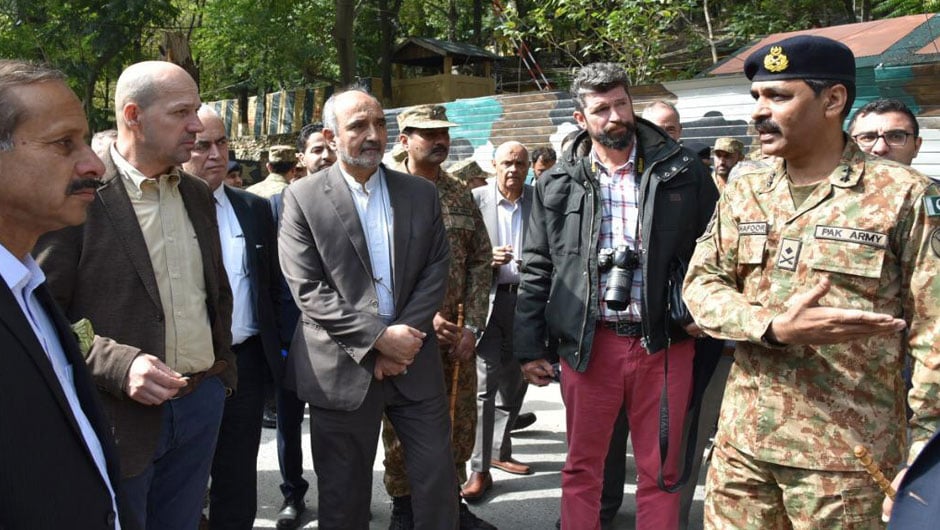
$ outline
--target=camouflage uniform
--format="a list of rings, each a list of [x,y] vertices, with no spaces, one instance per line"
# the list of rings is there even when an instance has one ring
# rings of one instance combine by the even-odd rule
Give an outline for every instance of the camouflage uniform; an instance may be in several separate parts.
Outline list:
[[[272,196],[280,194],[289,184],[285,177],[277,173],[271,172],[264,180],[250,186],[244,190],[269,200]]]
[[[727,185],[713,220],[699,241],[685,282],[684,297],[699,326],[712,336],[739,341],[722,408],[716,444],[751,460],[737,467],[716,461],[709,475],[706,505],[706,527],[719,525],[716,519],[734,520],[737,508],[747,502],[733,487],[754,477],[742,477],[744,470],[783,468],[801,470],[805,481],[823,482],[834,474],[854,477],[808,493],[841,495],[847,512],[862,513],[860,527],[879,527],[880,496],[853,453],[855,444],[865,445],[889,478],[905,457],[911,461],[934,432],[940,419],[940,250],[940,216],[932,215],[924,197],[939,201],[940,190],[911,168],[864,154],[848,139],[839,166],[794,210],[784,163],[745,175]],[[823,278],[829,278],[833,287],[820,303],[828,306],[859,309],[898,316],[908,321],[908,333],[875,336],[843,344],[774,348],[763,337],[773,317],[787,310],[789,297],[806,291]],[[905,456],[905,388],[901,377],[905,350],[914,357],[913,388],[909,396],[913,445]],[[869,491],[849,492],[853,480]],[[738,518],[735,527],[752,525]]]
[[[451,251],[451,264],[447,290],[440,312],[449,321],[456,323],[459,303],[464,305],[464,324],[481,329],[485,327],[488,308],[488,299],[492,278],[490,243],[482,217],[466,186],[460,181],[441,170],[436,183],[441,201],[443,221],[446,228]],[[466,463],[470,458],[475,439],[476,419],[476,361],[472,358],[459,366],[456,403],[452,431],[453,453],[460,485],[466,481]],[[399,497],[410,494],[401,445],[390,423],[386,418],[383,423],[383,441],[385,449],[385,485],[390,496]],[[454,363],[447,349],[441,348],[445,385],[449,397],[452,391]],[[403,164],[393,168],[408,173],[408,168]]]

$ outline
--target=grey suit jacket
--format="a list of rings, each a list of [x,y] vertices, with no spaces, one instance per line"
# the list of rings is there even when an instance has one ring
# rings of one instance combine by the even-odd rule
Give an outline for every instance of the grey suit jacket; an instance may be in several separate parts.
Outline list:
[[[490,240],[492,248],[499,246],[498,211],[498,203],[502,196],[498,190],[496,177],[487,179],[487,185],[472,189],[473,198],[481,212]],[[532,186],[525,184],[523,188],[521,199],[521,212],[523,224],[522,229],[522,242],[524,243],[532,204],[533,190]],[[493,280],[489,296],[489,307],[487,321],[492,312],[497,285],[496,280],[498,269],[493,269]],[[516,258],[521,258],[522,248],[514,249]]]
[[[41,237],[33,253],[45,272],[50,290],[70,321],[89,318],[97,336],[86,360],[113,427],[123,476],[137,476],[151,462],[161,428],[162,407],[141,405],[124,394],[123,385],[132,362],[141,351],[165,359],[164,313],[150,257],[135,213],[111,156],[103,159],[106,167],[103,186],[98,189],[84,224],[49,233]],[[215,357],[229,362],[221,378],[227,388],[236,388],[235,360],[231,352],[231,323],[232,297],[222,261],[214,202],[204,181],[182,172],[179,190],[202,254],[207,304]]]
[[[294,182],[284,193],[284,208],[279,236],[279,255],[283,273],[294,299],[301,311],[301,319],[292,341],[285,374],[285,384],[311,405],[336,410],[354,410],[360,406],[372,381],[375,358],[374,343],[387,326],[378,315],[377,295],[372,282],[373,274],[365,236],[349,189],[337,163],[330,169]],[[450,257],[437,191],[433,184],[423,179],[384,168],[393,215],[393,289],[397,316],[393,324],[406,324],[428,333],[423,346],[407,373],[391,379],[406,398],[417,400],[444,393],[441,360],[432,326],[433,316],[442,304]]]

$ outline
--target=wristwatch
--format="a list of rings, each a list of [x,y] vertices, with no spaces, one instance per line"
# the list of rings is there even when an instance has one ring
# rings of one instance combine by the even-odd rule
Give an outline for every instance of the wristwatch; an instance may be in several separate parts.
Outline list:
[[[483,331],[476,327],[477,326],[468,325],[464,325],[465,329],[469,330],[474,336],[475,339],[478,340],[482,337]]]

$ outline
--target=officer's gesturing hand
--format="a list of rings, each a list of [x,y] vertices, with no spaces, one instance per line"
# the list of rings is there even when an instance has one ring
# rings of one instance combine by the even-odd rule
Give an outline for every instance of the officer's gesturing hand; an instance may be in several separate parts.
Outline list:
[[[829,279],[823,279],[810,290],[790,298],[787,311],[775,317],[768,328],[766,337],[770,342],[786,344],[837,344],[877,335],[899,332],[906,328],[906,322],[890,315],[860,310],[821,306],[819,302],[829,291],[831,285]]]

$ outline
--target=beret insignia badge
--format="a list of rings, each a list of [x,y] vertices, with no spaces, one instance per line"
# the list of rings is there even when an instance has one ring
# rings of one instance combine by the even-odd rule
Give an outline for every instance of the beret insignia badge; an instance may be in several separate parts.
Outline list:
[[[775,73],[785,71],[789,66],[789,62],[787,56],[783,52],[782,47],[778,46],[770,47],[769,53],[764,58],[763,63],[764,67],[768,72]]]

